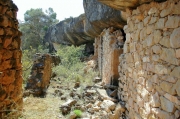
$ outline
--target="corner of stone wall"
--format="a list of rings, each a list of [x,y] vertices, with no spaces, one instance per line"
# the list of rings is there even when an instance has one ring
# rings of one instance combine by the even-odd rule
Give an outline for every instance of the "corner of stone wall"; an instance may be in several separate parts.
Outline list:
[[[10,0],[0,0],[0,118],[19,118],[17,117],[21,114],[22,108],[22,73],[21,58],[22,54],[20,48],[21,40],[20,38],[21,34],[18,30],[18,22],[16,18],[16,14],[18,9],[16,5]]]
[[[170,0],[160,3],[153,2],[149,4],[140,5],[136,10],[130,11],[127,20],[127,25],[123,27],[126,34],[126,40],[124,46],[124,54],[120,56],[119,75],[120,75],[119,82],[119,86],[118,97],[126,103],[126,117],[132,119],[176,119],[180,118],[180,0]]]
[[[95,56],[99,57],[98,58],[98,67],[100,72],[101,78],[102,76],[102,81],[106,84],[118,85],[118,81],[116,83],[116,79],[117,81],[119,77],[118,69],[119,61],[117,59],[122,52],[123,54],[123,49],[122,49],[124,42],[124,37],[121,31],[122,30],[115,30],[115,29],[111,27],[112,28],[104,29],[103,31],[95,40]],[[117,84],[113,84],[112,84],[113,83],[115,83]]]

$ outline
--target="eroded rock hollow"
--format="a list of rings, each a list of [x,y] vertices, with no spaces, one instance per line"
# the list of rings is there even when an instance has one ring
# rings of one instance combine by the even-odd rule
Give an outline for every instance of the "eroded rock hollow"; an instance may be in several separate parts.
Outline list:
[[[124,15],[125,14],[121,14],[121,11],[111,8],[101,3],[96,0],[90,0],[92,1],[86,0],[84,0],[83,3],[85,14],[80,15],[79,17],[73,18],[69,18],[65,20],[60,22],[53,26],[49,28],[48,32],[46,34],[44,41],[44,43],[48,42],[50,45],[53,44],[79,45],[94,41],[94,38],[100,34],[104,28],[107,28],[112,26],[115,28],[120,29],[121,27],[121,30],[126,23],[126,19]]]

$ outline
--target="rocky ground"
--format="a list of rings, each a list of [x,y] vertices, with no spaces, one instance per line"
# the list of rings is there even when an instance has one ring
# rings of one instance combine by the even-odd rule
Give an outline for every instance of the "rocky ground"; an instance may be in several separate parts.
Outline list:
[[[32,97],[34,96],[29,96],[24,98],[24,106],[23,119],[42,119],[46,118],[51,119],[75,119],[79,118],[90,119],[119,119],[119,117],[124,118],[124,113],[125,109],[123,105],[123,102],[119,102],[116,98],[117,98],[117,87],[115,86],[107,85],[103,85],[100,78],[96,77],[94,80],[94,84],[92,85],[84,84],[77,82],[74,81],[70,82],[62,81],[58,78],[54,78],[50,81],[50,85],[47,91],[47,93],[46,97],[42,98]]]

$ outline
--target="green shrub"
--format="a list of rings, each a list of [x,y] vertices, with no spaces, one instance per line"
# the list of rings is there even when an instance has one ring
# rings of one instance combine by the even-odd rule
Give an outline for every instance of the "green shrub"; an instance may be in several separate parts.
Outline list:
[[[86,65],[84,61],[83,63],[80,59],[84,57],[85,57],[83,53],[84,49],[85,46],[83,45],[78,47],[72,46],[67,46],[59,45],[59,47],[57,51],[57,55],[60,56],[61,60],[61,64],[53,68],[53,72],[55,72],[60,79],[68,82],[74,80],[72,81],[78,82],[82,82],[90,84],[92,84],[92,79],[98,74],[97,72],[92,70],[90,71],[86,74],[84,72],[84,70],[83,70]]]
[[[77,117],[81,117],[82,115],[82,111],[80,110],[74,110],[74,114],[75,113]]]

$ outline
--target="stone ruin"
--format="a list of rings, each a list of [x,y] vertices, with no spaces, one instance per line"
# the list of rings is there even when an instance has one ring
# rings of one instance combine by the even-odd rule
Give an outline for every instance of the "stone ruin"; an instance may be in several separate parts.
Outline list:
[[[123,53],[124,37],[122,32],[120,31],[122,30],[116,30],[111,27],[112,28],[106,29],[101,33],[101,35],[96,38],[95,41],[94,45],[95,49],[95,57],[98,57],[98,68],[100,72],[100,74],[102,78],[104,83],[107,84],[114,84],[114,85],[118,84],[118,80],[119,76],[118,70],[119,60],[117,60],[120,55],[121,54]]]
[[[33,66],[32,67],[29,78],[28,77],[25,89],[24,96],[29,96],[31,93],[33,96],[37,96],[44,97],[46,95],[46,91],[49,85],[52,74],[52,69],[53,65],[58,65],[60,62],[60,58],[57,56],[52,55],[48,54],[41,54],[37,53],[34,58]]]
[[[17,6],[10,0],[0,0],[0,118],[6,118],[9,116],[16,118],[18,117],[22,110],[22,68],[21,59],[22,53],[20,49],[21,40],[20,38],[21,34],[18,30],[18,21],[16,18],[16,14],[18,10]]]
[[[141,5],[135,9],[126,11],[127,19],[127,25],[124,26],[125,35],[121,35],[120,30],[118,35],[110,28],[103,31],[100,36],[95,39],[95,53],[98,57],[99,70],[101,73],[102,80],[107,84],[112,84],[112,76],[118,76],[118,84],[114,84],[119,86],[117,95],[120,102],[123,103],[126,108],[125,114],[126,118],[135,119],[176,119],[180,118],[180,33],[180,0],[169,0],[161,3],[156,2],[152,2],[149,4],[145,4]],[[123,39],[123,36],[126,36],[124,40],[124,45],[122,49],[117,45],[113,45],[113,43],[118,43],[119,39]],[[119,75],[114,75],[117,74],[117,70],[118,68]],[[116,56],[114,52],[118,52]],[[112,63],[115,61],[117,63]]]
[[[121,34],[122,30],[117,32],[111,28],[104,30],[100,36],[96,38],[95,45],[95,54],[98,58],[99,68],[103,82],[119,86],[117,94],[119,100],[125,104],[126,110],[124,114],[126,118],[135,119],[178,119],[180,116],[180,38],[180,0],[169,0],[160,3],[156,2],[152,2],[148,4],[143,4],[146,0],[141,0],[145,1],[132,9],[124,9],[127,19],[127,24],[123,28],[125,35]],[[21,42],[20,38],[21,34],[18,30],[18,22],[16,18],[17,7],[13,3],[11,0],[0,0],[0,103],[0,118],[6,118],[7,115],[16,118],[21,113],[22,105],[22,79],[21,54],[20,46]],[[109,6],[118,5],[118,1],[110,1],[114,4]],[[101,1],[111,3],[107,0],[98,0]],[[120,44],[124,44],[122,49]]]

